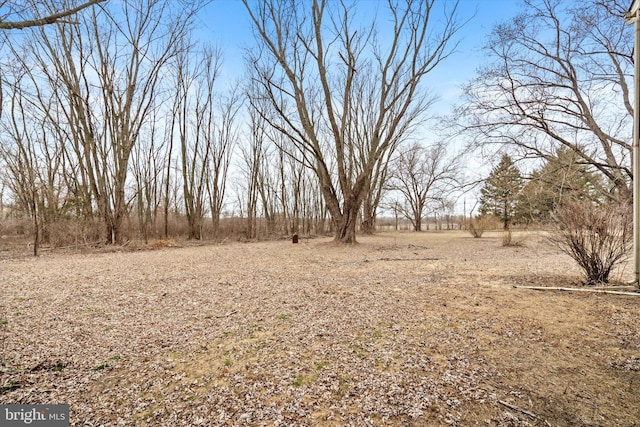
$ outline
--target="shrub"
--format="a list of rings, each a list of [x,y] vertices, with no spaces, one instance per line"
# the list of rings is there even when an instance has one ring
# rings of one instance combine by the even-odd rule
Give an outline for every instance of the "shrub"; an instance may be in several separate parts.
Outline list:
[[[487,229],[495,228],[497,218],[491,215],[480,215],[475,218],[468,219],[468,230],[474,238],[480,238]]]
[[[564,203],[553,214],[555,225],[550,238],[551,242],[574,259],[583,271],[588,284],[608,283],[610,274],[614,266],[625,259],[632,245],[632,234],[633,218],[630,204],[612,203],[596,204],[587,200],[572,200]]]

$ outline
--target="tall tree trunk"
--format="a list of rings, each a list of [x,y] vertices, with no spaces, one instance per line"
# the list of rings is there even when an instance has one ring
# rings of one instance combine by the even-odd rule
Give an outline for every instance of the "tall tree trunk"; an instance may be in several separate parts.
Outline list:
[[[344,202],[342,211],[335,212],[331,210],[331,206],[339,206],[336,199],[329,207],[337,230],[333,241],[346,244],[352,244],[356,243],[356,227],[358,222],[364,189],[363,183],[364,179],[361,175],[356,180],[356,184],[354,185],[355,191],[351,192]]]
[[[31,204],[33,219],[34,232],[33,251],[33,256],[38,256],[39,247],[40,243],[40,227],[38,215],[37,203],[35,199],[35,193],[32,196]]]
[[[363,203],[363,217],[362,221],[361,226],[362,233],[370,235],[375,232],[375,212],[374,208],[371,203],[371,202],[368,196]]]
[[[505,198],[503,209],[504,207],[503,216],[503,229],[506,231],[508,229],[509,223],[508,206],[507,200]]]
[[[416,232],[422,231],[422,217],[421,212],[419,213],[417,213],[414,218],[414,231],[418,231]]]
[[[345,203],[343,212],[336,223],[336,231],[334,241],[339,243],[350,244],[356,243],[356,229],[359,213],[359,209],[353,204]]]

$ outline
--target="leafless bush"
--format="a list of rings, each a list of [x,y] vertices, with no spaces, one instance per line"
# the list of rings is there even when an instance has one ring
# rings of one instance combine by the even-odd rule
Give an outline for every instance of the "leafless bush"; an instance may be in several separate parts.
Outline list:
[[[590,201],[584,200],[574,200],[565,203],[554,212],[555,228],[550,237],[551,242],[573,258],[578,263],[585,275],[587,284],[607,283],[613,267],[618,263],[624,260],[632,245],[632,213],[629,204],[609,203],[597,205]]]
[[[102,225],[98,220],[90,218],[84,219],[70,218],[72,219],[61,219],[46,225],[46,242],[55,247],[61,247],[77,245],[84,245],[92,243],[100,243],[104,240],[101,235],[102,229]]]
[[[470,234],[475,238],[480,238],[487,229],[495,228],[496,223],[497,219],[491,215],[480,215],[475,218],[469,219],[467,228]]]

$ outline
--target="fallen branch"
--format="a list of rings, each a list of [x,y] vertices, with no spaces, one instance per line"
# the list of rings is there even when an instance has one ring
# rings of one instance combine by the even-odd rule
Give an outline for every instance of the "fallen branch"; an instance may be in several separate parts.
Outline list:
[[[633,285],[624,285],[620,286],[596,286],[591,288],[591,289],[602,290],[608,290],[623,291],[628,290],[633,291],[638,290],[638,287]]]
[[[530,412],[520,408],[507,402],[500,400],[497,402],[513,410],[524,414],[532,418],[533,419],[538,419],[538,416]]]
[[[561,287],[553,287],[531,286],[514,286],[514,288],[547,291],[551,290],[562,291],[587,292],[591,293],[612,294],[619,295],[636,296],[640,296],[640,292],[631,292],[619,291],[596,289],[573,288]]]
[[[233,310],[225,314],[216,316],[214,317],[220,319],[222,318],[225,318],[233,315],[237,313],[239,311],[235,310]],[[205,317],[205,318],[209,318],[212,316],[207,316],[209,317]]]

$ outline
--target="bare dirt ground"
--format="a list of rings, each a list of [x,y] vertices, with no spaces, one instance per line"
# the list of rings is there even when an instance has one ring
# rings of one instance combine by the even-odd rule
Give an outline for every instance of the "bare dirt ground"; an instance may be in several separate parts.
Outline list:
[[[528,234],[520,247],[502,247],[499,233],[477,240],[462,232],[384,233],[369,237],[361,236],[356,247],[334,246],[329,239],[228,244],[148,250],[81,253],[44,252],[41,257],[4,257],[0,262],[0,355],[5,362],[0,371],[0,403],[70,403],[72,425],[94,426],[295,425],[486,426],[638,426],[640,422],[640,297],[517,289],[513,285],[572,286],[579,282],[579,272],[572,260],[547,244],[539,234]],[[629,265],[614,277],[628,281]]]

